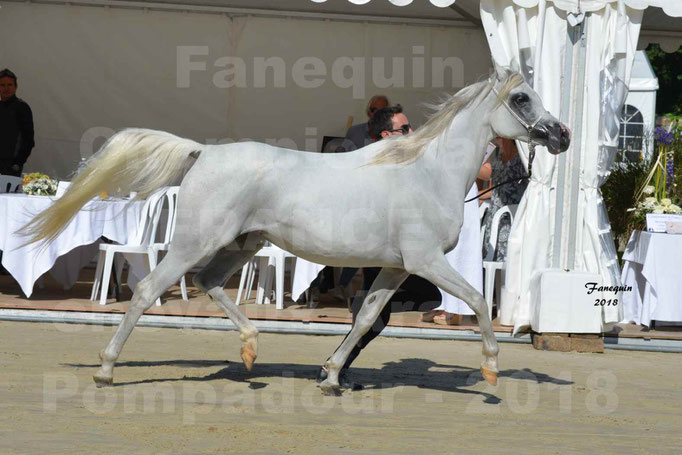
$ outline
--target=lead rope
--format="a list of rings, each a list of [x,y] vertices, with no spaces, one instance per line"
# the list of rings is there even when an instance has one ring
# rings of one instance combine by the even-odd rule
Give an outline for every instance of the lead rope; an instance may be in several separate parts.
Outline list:
[[[529,151],[528,166],[528,170],[527,175],[519,178],[510,179],[496,185],[495,185],[480,193],[476,196],[466,200],[463,202],[467,203],[480,198],[482,196],[494,190],[495,189],[507,184],[517,182],[519,184],[525,180],[530,180],[532,173],[532,167],[535,156],[535,148],[536,146],[534,142],[531,138],[532,127],[528,125],[528,143]]]

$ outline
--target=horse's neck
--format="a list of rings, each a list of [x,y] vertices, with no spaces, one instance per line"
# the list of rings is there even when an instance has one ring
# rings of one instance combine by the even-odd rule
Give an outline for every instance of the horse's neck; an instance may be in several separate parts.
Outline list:
[[[462,192],[466,195],[476,178],[485,157],[489,141],[493,139],[493,133],[489,123],[489,114],[494,101],[488,95],[483,101],[474,107],[462,111],[456,116],[444,138],[437,139],[443,143],[432,143],[425,157],[430,163],[442,189],[445,194],[458,194]]]

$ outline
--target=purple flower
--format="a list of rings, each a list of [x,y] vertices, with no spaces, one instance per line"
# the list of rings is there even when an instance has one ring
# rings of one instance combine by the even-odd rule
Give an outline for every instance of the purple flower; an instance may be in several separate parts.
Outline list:
[[[654,137],[657,142],[667,145],[669,145],[673,142],[674,136],[673,132],[668,132],[663,128],[657,127],[654,132]]]
[[[674,170],[673,161],[672,159],[667,161],[666,167],[667,173],[667,187],[666,189],[669,193],[674,179]]]

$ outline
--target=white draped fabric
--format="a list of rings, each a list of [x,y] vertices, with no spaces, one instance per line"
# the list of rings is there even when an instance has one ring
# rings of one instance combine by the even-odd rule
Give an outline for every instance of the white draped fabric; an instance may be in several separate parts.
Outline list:
[[[629,292],[623,292],[622,305],[624,312],[624,318],[622,322],[640,324],[651,327],[651,320],[682,322],[682,302],[679,297],[682,293],[682,270],[679,266],[679,252],[682,248],[682,236],[669,234],[634,231],[630,238],[623,256],[624,264],[622,275],[623,285],[633,287]]]
[[[2,264],[17,281],[28,298],[32,295],[34,284],[47,270],[68,289],[74,284],[82,267],[88,264],[97,254],[99,240],[102,236],[119,243],[133,242],[139,234],[137,231],[143,203],[124,200],[94,200],[86,204],[76,215],[55,240],[43,248],[38,244],[21,246],[27,239],[17,234],[17,230],[24,226],[37,214],[49,207],[53,202],[53,198],[44,196],[28,196],[21,194],[2,194],[0,198],[0,249],[3,253]]]
[[[324,265],[308,261],[302,258],[296,258],[296,263],[294,273],[294,278],[292,284],[292,288],[291,297],[293,301],[297,301],[300,297],[310,286],[312,282],[325,267]]]
[[[625,97],[642,16],[642,10],[627,7],[623,1],[580,2],[581,11],[592,11],[587,17],[587,33],[582,135],[571,140],[581,143],[581,172],[576,242],[568,248],[575,248],[576,258],[575,269],[601,274],[604,284],[619,284],[620,276],[616,254],[602,197],[599,190],[610,170],[615,155],[620,111]],[[572,50],[567,47],[567,11],[577,11],[578,1],[533,1],[481,0],[481,15],[494,59],[498,64],[507,65],[514,58],[521,62],[527,76],[551,113],[559,117],[562,88],[563,57]],[[540,302],[531,302],[529,288],[534,271],[551,267],[552,263],[557,171],[557,158],[546,153],[545,149],[538,149],[533,178],[519,207],[508,245],[508,262],[515,265],[508,268],[502,299],[502,324],[513,325],[518,330],[528,326],[533,305]],[[620,321],[620,306],[604,308],[603,324]],[[522,145],[522,156],[527,157],[527,147]]]
[[[600,273],[605,285],[620,285],[620,269],[606,209],[600,190],[610,172],[616,155],[621,113],[628,89],[643,11],[626,8],[623,3],[611,3],[588,17],[586,76],[583,108],[585,125],[582,136],[581,174],[579,200],[583,220],[579,223],[576,250],[581,253],[577,255],[577,268]],[[605,324],[619,322],[622,318],[622,305],[603,308],[603,320]]]
[[[547,0],[553,3],[556,8],[566,11],[577,12],[579,7],[582,12],[589,12],[601,10],[607,4],[617,4],[620,0]],[[629,8],[642,10],[650,6],[659,7],[663,9],[669,16],[682,16],[682,2],[678,0],[622,0],[622,3]],[[513,0],[514,5],[515,4],[521,7],[528,8],[536,7],[546,0]],[[430,0],[431,4],[438,7],[447,7],[455,3],[456,0]],[[407,6],[413,2],[413,0],[389,0],[393,5],[400,6]],[[347,0],[351,3],[360,5],[368,3],[371,0]],[[316,3],[323,3],[328,0],[310,0]],[[512,0],[507,0],[508,4]]]
[[[458,244],[452,251],[446,254],[446,258],[451,266],[456,270],[476,289],[481,293],[483,289],[482,256],[479,207],[478,199],[464,204],[464,220]],[[464,301],[439,289],[442,296],[441,304],[437,309],[444,310],[449,313],[464,315],[473,315],[474,313]],[[465,198],[469,199],[478,195],[478,189],[475,183]]]
[[[539,7],[526,9],[511,4],[508,0],[482,0],[481,5],[481,16],[494,60],[498,65],[509,66],[513,59],[518,61],[528,80],[534,79],[534,88],[542,98],[544,106],[556,117],[560,118],[561,88],[560,72],[563,63],[566,28],[565,13],[550,6],[545,9],[544,28],[538,18]],[[529,325],[531,312],[529,284],[531,276],[535,270],[551,267],[552,235],[554,223],[554,176],[557,159],[542,147],[537,147],[532,178],[518,207],[508,244],[507,259],[506,282],[502,289],[502,300],[500,322],[505,325]],[[527,164],[528,150],[525,144],[518,143],[523,161]],[[537,50],[535,46],[539,35],[542,36],[542,48]],[[537,60],[540,64],[535,68]]]

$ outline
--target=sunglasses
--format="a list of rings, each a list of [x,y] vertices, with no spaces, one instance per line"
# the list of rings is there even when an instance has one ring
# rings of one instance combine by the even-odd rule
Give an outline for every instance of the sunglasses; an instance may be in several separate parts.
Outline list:
[[[391,132],[400,132],[404,135],[408,134],[411,128],[411,125],[409,124],[404,124],[398,129],[388,130]]]

